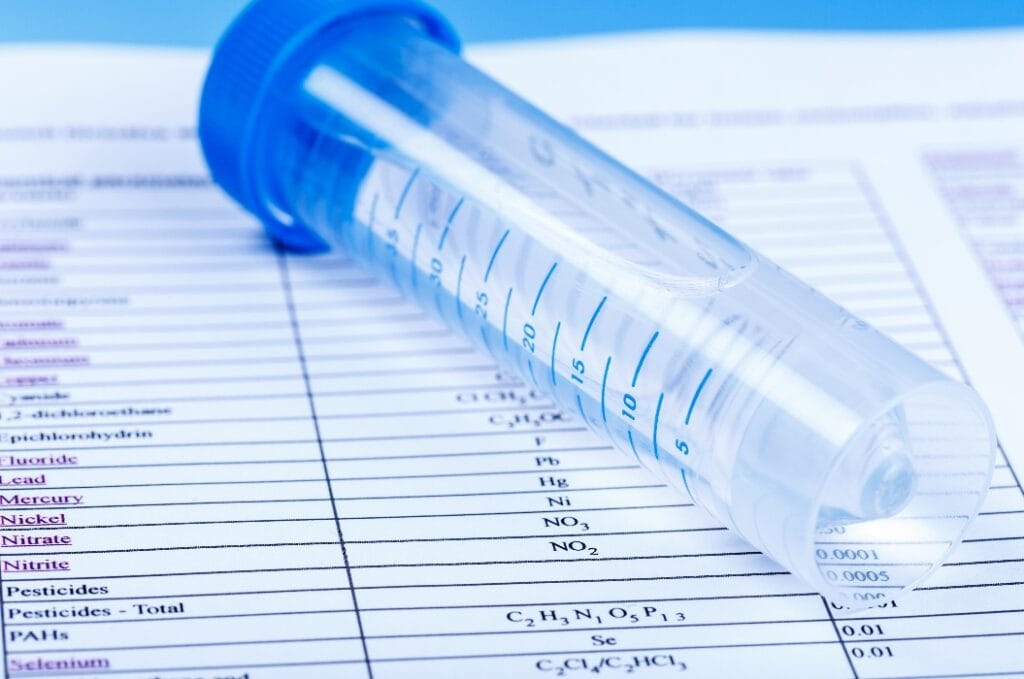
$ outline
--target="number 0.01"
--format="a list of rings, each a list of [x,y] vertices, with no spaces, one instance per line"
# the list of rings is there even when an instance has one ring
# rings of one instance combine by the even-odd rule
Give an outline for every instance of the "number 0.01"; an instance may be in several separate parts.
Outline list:
[[[850,651],[850,655],[855,658],[875,658],[894,657],[894,653],[891,646],[873,646],[865,648],[858,646],[854,646]]]

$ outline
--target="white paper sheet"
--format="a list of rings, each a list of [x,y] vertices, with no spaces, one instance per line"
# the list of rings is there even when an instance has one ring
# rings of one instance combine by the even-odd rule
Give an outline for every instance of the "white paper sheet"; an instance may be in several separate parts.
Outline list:
[[[1024,94],[1004,67],[1023,61],[1022,33],[866,36],[656,34],[481,48],[470,53],[478,63],[782,264],[949,372],[972,381],[992,407],[1004,448],[986,506],[962,547],[925,588],[895,605],[849,618],[570,420],[533,424],[552,406],[340,256],[302,258],[273,252],[256,225],[209,184],[194,138],[195,105],[206,56],[191,51],[8,47],[0,57],[0,339],[3,355],[0,420],[0,589],[4,659],[9,676],[245,677],[336,676],[802,676],[915,677],[1024,673],[1024,495],[1013,467],[1024,470],[1024,429],[1016,396],[1024,365],[1003,254],[1019,254],[1019,168],[1004,159],[1024,139]],[[559,547],[574,540],[598,549],[594,556]]]

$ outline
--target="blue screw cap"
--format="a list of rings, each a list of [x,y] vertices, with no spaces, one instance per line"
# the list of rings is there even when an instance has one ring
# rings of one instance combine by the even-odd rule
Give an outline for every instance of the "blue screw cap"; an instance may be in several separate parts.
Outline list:
[[[198,130],[200,145],[214,181],[247,210],[258,216],[274,239],[288,247],[300,250],[323,249],[323,243],[307,230],[284,223],[262,205],[253,189],[252,164],[249,153],[258,116],[274,75],[297,51],[317,35],[342,23],[372,15],[395,14],[414,19],[428,35],[456,51],[460,48],[458,39],[446,20],[434,10],[414,0],[256,0],[248,5],[229,27],[216,45],[201,95]]]

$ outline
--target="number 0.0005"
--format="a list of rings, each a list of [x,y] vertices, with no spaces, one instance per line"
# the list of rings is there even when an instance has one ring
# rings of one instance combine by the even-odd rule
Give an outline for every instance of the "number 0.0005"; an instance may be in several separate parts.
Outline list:
[[[839,571],[831,570],[827,570],[826,573],[827,578],[832,581],[859,582],[888,582],[891,578],[886,570],[845,570]]]

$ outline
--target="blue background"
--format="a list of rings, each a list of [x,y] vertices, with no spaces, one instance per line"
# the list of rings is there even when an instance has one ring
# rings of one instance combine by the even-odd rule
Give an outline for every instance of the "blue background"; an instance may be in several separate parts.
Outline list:
[[[550,37],[564,35],[678,27],[856,30],[938,29],[1024,26],[1024,0],[795,0],[788,2],[761,2],[754,0],[433,0],[432,4],[446,14],[466,42]],[[85,41],[200,46],[210,46],[246,0],[0,0],[0,42],[25,41]]]

